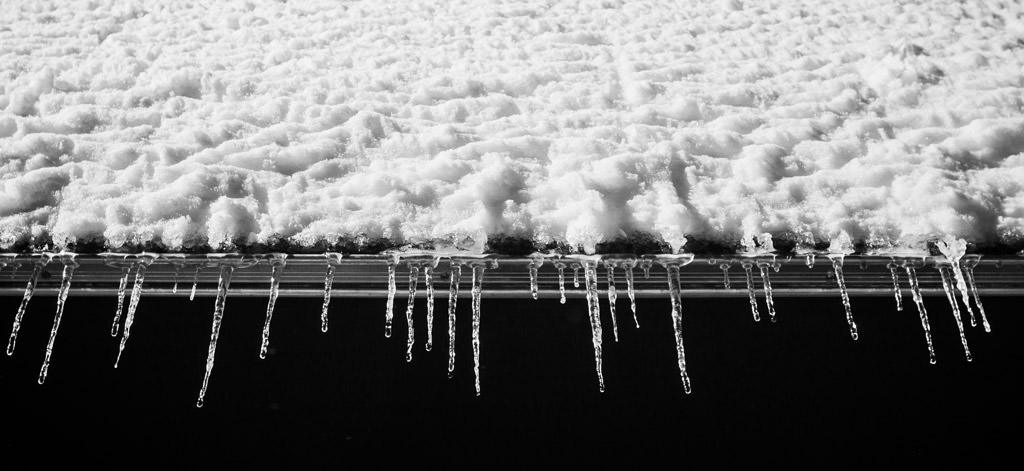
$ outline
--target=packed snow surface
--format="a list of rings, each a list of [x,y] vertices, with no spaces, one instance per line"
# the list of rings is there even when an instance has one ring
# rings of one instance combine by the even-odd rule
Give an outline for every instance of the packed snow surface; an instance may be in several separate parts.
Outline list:
[[[771,0],[761,1],[458,1],[32,1],[0,0],[0,250],[48,238],[59,247],[101,241],[110,248],[153,242],[175,249],[206,245],[218,248],[283,240],[302,246],[341,239],[386,240],[401,244],[442,243],[504,235],[593,249],[595,243],[646,232],[678,248],[687,237],[731,241],[766,232],[808,243],[846,235],[879,247],[946,236],[981,242],[1021,240],[1024,229],[1024,6],[1016,1]]]

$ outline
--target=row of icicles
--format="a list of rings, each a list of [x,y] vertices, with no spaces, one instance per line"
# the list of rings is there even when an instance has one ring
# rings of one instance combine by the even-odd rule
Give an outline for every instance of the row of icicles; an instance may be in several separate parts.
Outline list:
[[[603,259],[599,256],[551,257],[550,262],[557,269],[561,304],[566,302],[565,269],[573,268],[573,286],[580,288],[579,271],[583,270],[599,391],[604,392],[605,386],[602,368],[602,347],[603,331],[599,304],[598,269],[602,264],[606,271],[606,293],[610,308],[614,341],[618,342],[616,269],[623,269],[635,327],[639,328],[634,283],[634,268],[639,267],[648,279],[654,262],[649,259]],[[450,257],[448,304],[448,377],[454,376],[456,311],[463,266],[471,270],[472,342],[476,394],[480,395],[480,336],[481,302],[485,269],[498,267],[496,259]],[[144,253],[136,255],[118,255],[106,258],[109,265],[121,268],[116,309],[111,330],[111,337],[121,336],[114,368],[118,366],[128,340],[142,293],[147,269],[157,259],[157,255]],[[15,316],[7,348],[7,355],[13,354],[22,320],[44,267],[55,260],[63,267],[55,315],[38,380],[40,385],[45,382],[57,333],[75,269],[79,266],[74,253],[40,253],[32,268],[21,303]],[[937,265],[948,302],[952,308],[967,361],[972,361],[956,296],[959,292],[973,327],[978,325],[969,300],[972,296],[985,332],[991,329],[974,280],[973,265],[951,256],[948,264]],[[217,254],[195,268],[189,299],[194,299],[200,271],[208,264],[218,267],[219,275],[206,367],[196,406],[202,408],[214,363],[216,348],[232,276],[235,269],[256,264],[256,259],[239,259]],[[424,349],[431,351],[433,344],[434,296],[434,272],[442,257],[435,256],[413,256],[405,261],[409,272],[406,312],[407,334],[406,361],[412,360],[415,337],[413,314],[419,279],[422,271],[426,292],[427,336]],[[692,255],[672,255],[655,258],[666,270],[679,373],[684,392],[691,393],[690,378],[687,374],[682,329],[682,305],[679,269],[694,260]],[[903,311],[899,269],[905,271],[925,336],[930,364],[936,362],[929,321],[914,264],[908,259],[896,260],[888,264],[897,310]],[[770,321],[776,321],[769,268],[777,272],[781,266],[773,257],[752,257],[741,262],[754,321],[760,321],[753,269],[758,268]],[[270,290],[259,355],[262,360],[267,355],[271,322],[287,254],[272,254],[266,260],[271,266]],[[859,339],[844,278],[842,255],[829,255],[853,341]],[[400,255],[394,254],[387,259],[388,285],[385,319],[385,336],[391,338],[396,291],[396,268],[400,262]],[[324,295],[321,313],[321,331],[328,331],[328,311],[336,267],[341,264],[342,254],[326,253],[327,269],[324,281]],[[538,271],[547,257],[533,256],[528,266],[532,299],[538,299]],[[176,266],[173,294],[178,292],[178,274],[183,256],[163,256]],[[725,288],[730,290],[729,263],[721,263]],[[133,279],[126,311],[124,304],[129,279]],[[814,266],[814,255],[806,255],[808,269]]]

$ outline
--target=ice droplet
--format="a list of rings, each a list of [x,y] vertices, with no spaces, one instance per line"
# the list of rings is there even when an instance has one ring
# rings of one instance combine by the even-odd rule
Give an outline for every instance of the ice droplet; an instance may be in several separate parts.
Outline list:
[[[776,313],[773,300],[773,294],[768,270],[769,264],[760,262],[759,267],[764,289],[766,305],[768,309],[769,317],[772,323],[776,323]]]
[[[889,269],[891,274],[891,278],[893,282],[893,291],[896,304],[897,308],[897,311],[903,311],[902,294],[899,282],[899,277],[897,267],[895,263],[890,262],[887,266]]]
[[[397,290],[395,276],[395,266],[398,260],[398,257],[388,257],[387,261],[388,281],[388,293],[386,305],[385,328],[385,337],[390,338],[392,334],[393,315],[394,309],[393,310],[395,295]]]
[[[332,287],[336,269],[335,266],[329,263],[326,272],[324,280],[324,287],[323,300],[321,314],[321,332],[326,333],[328,330],[328,315],[330,300],[331,302]]]
[[[415,336],[413,317],[414,303],[417,290],[418,277],[420,266],[410,263],[408,265],[409,272],[408,291],[408,297],[406,309],[407,331],[407,344],[406,361],[411,363]]]
[[[78,265],[75,261],[76,254],[69,254],[63,253],[59,256],[64,264],[61,283],[58,294],[57,305],[55,316],[46,348],[44,359],[38,378],[38,384],[44,384],[47,377],[55,340],[60,324],[66,300],[68,296],[72,278],[75,269]]]
[[[270,288],[269,289],[269,298],[267,306],[265,322],[262,333],[261,345],[259,357],[264,360],[268,352],[271,322],[276,302],[279,292],[279,286],[282,273],[286,263],[287,254],[273,254],[272,258],[270,262],[272,267]]]
[[[433,272],[433,267],[429,265],[424,267],[424,277],[427,294],[427,340],[425,346],[426,351],[432,351],[433,340],[432,336],[434,315],[434,301]]]
[[[234,266],[229,264],[222,264],[220,267],[220,272],[212,324],[210,341],[209,345],[205,371],[202,384],[196,404],[197,409],[203,407],[205,395],[207,390],[210,377],[214,364],[216,348],[224,312]]]
[[[752,315],[755,322],[760,322],[760,316],[757,303],[753,277],[752,272],[752,268],[753,264],[750,262],[743,262],[742,266],[745,271],[745,277],[748,294],[748,297]]]
[[[14,351],[19,330],[29,302],[32,298],[35,291],[38,280],[45,266],[50,260],[45,257],[33,265],[33,270],[27,282],[21,303],[15,317],[6,352],[8,356],[12,355]]]
[[[967,281],[975,303],[978,308],[981,319],[985,332],[991,332],[991,327],[984,308],[982,304],[975,280],[974,273],[974,267],[968,264],[965,268],[965,273]]]
[[[625,274],[627,285],[627,293],[630,300],[631,308],[636,329],[639,328],[634,282],[634,278],[633,265],[636,263],[627,263],[625,267]]]
[[[929,355],[929,360],[930,364],[936,364],[936,357],[928,315],[924,303],[920,287],[915,268],[908,264],[905,267],[911,289],[913,301],[915,302],[920,318],[925,337]]]
[[[140,255],[140,260],[135,264],[136,268],[136,274],[131,292],[129,304],[127,312],[125,316],[124,327],[121,338],[117,357],[113,368],[117,368],[127,342],[130,336],[130,332],[138,305],[141,298],[145,276],[149,265],[153,260],[152,256],[145,256]]]
[[[607,295],[609,303],[613,329],[613,335],[615,342],[619,341],[617,322],[616,309],[617,293],[615,283],[614,264],[605,263],[607,274]]]
[[[679,282],[679,266],[675,264],[667,264],[666,267],[672,309],[671,313],[677,353],[677,364],[679,371],[685,394],[689,394],[692,392],[690,379],[687,372],[684,346],[682,332],[682,303]]]
[[[843,255],[838,255],[830,254],[829,257],[831,260],[836,278],[850,331],[851,338],[855,341],[859,338],[857,327],[853,317],[852,310],[843,272],[843,265],[844,259]]]
[[[120,324],[120,319],[124,305],[124,301],[126,289],[131,267],[131,265],[123,266],[119,283],[117,298],[117,306],[111,329],[111,336],[116,337],[118,333]]]
[[[950,279],[949,269],[945,266],[939,266],[940,274],[943,286],[947,299],[951,306],[967,361],[971,362],[973,358],[968,345],[960,312]]]
[[[448,378],[454,377],[455,363],[455,346],[456,324],[456,310],[459,293],[459,285],[461,277],[461,265],[451,261],[451,266],[450,283],[448,301],[448,324],[449,346]]]
[[[599,297],[597,287],[597,278],[596,271],[597,261],[592,259],[582,261],[585,273],[586,295],[591,328],[595,359],[595,365],[598,381],[599,391],[603,393],[605,390],[602,361],[602,342],[603,332],[600,317]]]
[[[477,397],[481,394],[480,375],[480,328],[481,314],[482,286],[485,268],[484,264],[477,264],[472,266],[472,344],[474,356],[474,372],[475,378],[474,382]]]

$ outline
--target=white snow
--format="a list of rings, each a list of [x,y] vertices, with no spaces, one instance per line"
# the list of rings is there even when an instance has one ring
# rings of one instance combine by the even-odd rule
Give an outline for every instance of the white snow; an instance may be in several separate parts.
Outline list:
[[[0,12],[0,250],[49,234],[58,246],[101,239],[110,247],[158,241],[173,249],[210,243],[215,248],[285,239],[304,246],[339,238],[388,239],[395,243],[452,242],[500,234],[586,246],[640,232],[652,233],[678,248],[689,237],[735,242],[765,232],[806,243],[843,234],[879,247],[950,235],[974,242],[1004,242],[1024,239],[1024,5],[1013,1],[770,0],[764,1],[390,1],[57,1],[3,2]]]

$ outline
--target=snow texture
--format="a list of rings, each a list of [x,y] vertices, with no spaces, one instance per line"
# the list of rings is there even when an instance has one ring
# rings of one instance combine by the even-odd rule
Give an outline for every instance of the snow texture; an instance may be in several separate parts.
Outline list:
[[[690,237],[732,244],[764,232],[805,244],[830,240],[843,232],[871,246],[896,246],[949,235],[977,244],[1024,240],[1024,8],[1020,2],[987,0],[545,1],[141,1],[0,1],[0,250],[47,242],[61,248],[94,243],[111,248],[153,244],[176,250],[208,246],[216,250],[284,241],[300,248],[347,240],[442,245],[501,236],[594,249],[596,244],[644,233],[678,248]]]

